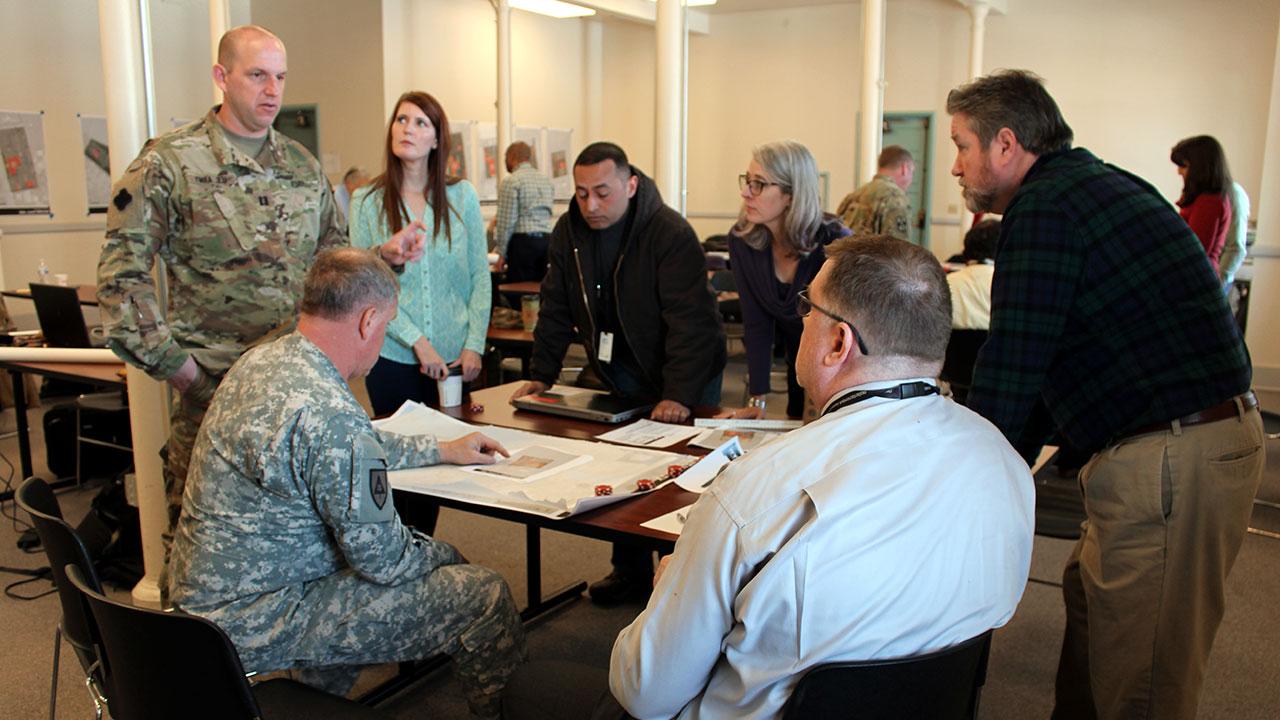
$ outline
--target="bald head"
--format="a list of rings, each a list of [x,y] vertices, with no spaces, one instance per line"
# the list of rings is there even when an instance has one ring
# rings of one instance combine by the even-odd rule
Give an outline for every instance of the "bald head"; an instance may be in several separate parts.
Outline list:
[[[282,54],[285,50],[283,42],[275,35],[265,28],[255,25],[243,25],[228,30],[219,41],[217,60],[218,64],[229,70],[233,68],[238,59],[242,57],[244,49],[249,46],[261,43],[275,44]]]

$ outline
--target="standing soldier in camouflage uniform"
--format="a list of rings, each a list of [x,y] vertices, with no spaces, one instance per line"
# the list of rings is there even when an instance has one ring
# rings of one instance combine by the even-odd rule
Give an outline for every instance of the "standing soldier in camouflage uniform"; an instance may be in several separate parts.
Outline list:
[[[845,197],[840,204],[836,213],[855,236],[886,234],[904,240],[910,240],[910,205],[906,192],[913,181],[915,166],[911,152],[900,146],[892,145],[883,149],[878,159],[877,175],[870,181]]]
[[[336,693],[349,690],[361,665],[423,658],[442,652],[452,655],[455,671],[475,715],[497,717],[499,693],[524,654],[523,630],[504,580],[492,571],[467,564],[453,547],[404,527],[395,509],[386,474],[391,469],[441,463],[491,463],[503,447],[478,432],[442,443],[429,436],[404,436],[375,430],[346,382],[367,373],[379,356],[387,324],[397,311],[398,282],[388,266],[366,250],[346,248],[321,253],[308,274],[296,332],[248,351],[226,374],[196,444],[171,560],[170,596],[177,608],[210,618],[229,633],[249,671],[304,667],[303,678]]]
[[[270,128],[280,108],[286,72],[285,48],[278,38],[261,27],[243,26],[228,31],[220,41],[213,77],[226,99],[202,119],[149,142],[114,188],[99,269],[99,302],[113,352],[158,380],[168,381],[181,397],[171,419],[171,435],[165,450],[165,484],[170,513],[169,529],[164,533],[166,553],[178,514],[191,450],[204,412],[222,374],[247,347],[278,326],[292,324],[305,273],[318,250],[347,244],[342,221],[319,163],[304,147]],[[157,256],[164,260],[169,289],[168,308],[161,307],[151,273]],[[405,257],[389,257],[383,248],[387,262],[405,262],[415,249],[407,248]]]

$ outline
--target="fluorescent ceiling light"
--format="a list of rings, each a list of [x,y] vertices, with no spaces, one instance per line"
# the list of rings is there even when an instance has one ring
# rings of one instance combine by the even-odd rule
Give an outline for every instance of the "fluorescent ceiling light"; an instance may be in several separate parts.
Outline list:
[[[510,7],[540,14],[556,18],[566,18],[588,16],[596,14],[594,10],[558,0],[509,0]]]
[[[706,6],[716,5],[717,0],[686,0],[685,4],[689,7]],[[657,0],[648,0],[656,4]]]

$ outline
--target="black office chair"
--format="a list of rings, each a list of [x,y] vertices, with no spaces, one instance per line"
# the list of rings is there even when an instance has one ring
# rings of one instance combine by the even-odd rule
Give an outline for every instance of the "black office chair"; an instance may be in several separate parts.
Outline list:
[[[70,566],[79,567],[86,584],[97,592],[101,592],[101,585],[85,545],[75,531],[64,519],[57,499],[51,487],[42,478],[32,477],[23,482],[16,494],[17,504],[30,515],[49,562],[62,607],[62,620],[55,629],[50,696],[50,719],[55,718],[61,641],[64,637],[75,651],[86,677],[86,685],[95,707],[96,717],[101,719],[107,705],[104,678],[90,631],[91,621],[77,593],[67,580],[63,568]]]
[[[800,681],[784,709],[783,720],[899,720],[905,718],[928,718],[932,720],[971,720],[977,717],[980,692],[985,683],[992,631],[987,631],[979,636],[937,652],[904,658],[827,664],[811,669]]]
[[[972,384],[974,368],[978,352],[989,336],[989,330],[969,330],[953,329],[948,344],[943,368],[939,378],[949,383],[954,400],[961,404],[965,404],[968,392]]]
[[[112,717],[121,720],[158,720],[180,717],[204,717],[247,720],[289,718],[320,720],[388,718],[382,712],[287,679],[273,679],[251,686],[245,676],[238,654],[228,636],[214,623],[200,617],[176,611],[164,612],[117,602],[94,590],[75,566],[67,566],[67,577],[90,608],[95,624],[90,628],[101,651],[104,671],[110,690]]]

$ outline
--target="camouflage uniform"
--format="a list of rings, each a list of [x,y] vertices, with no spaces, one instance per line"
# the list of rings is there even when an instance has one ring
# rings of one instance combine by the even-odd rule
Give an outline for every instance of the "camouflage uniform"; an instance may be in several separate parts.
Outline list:
[[[113,189],[98,272],[100,309],[113,352],[160,381],[171,377],[192,356],[202,372],[174,408],[163,468],[171,521],[165,535],[167,549],[178,514],[191,450],[203,416],[220,378],[245,349],[277,326],[293,323],[306,272],[318,250],[348,244],[329,186],[316,159],[301,145],[271,129],[256,160],[231,145],[215,116],[217,106],[201,119],[148,142]],[[169,297],[167,312],[160,307],[151,271],[157,255],[165,261]]]
[[[247,670],[349,666],[423,658],[442,652],[453,656],[455,672],[475,714],[496,714],[499,692],[524,655],[524,633],[505,582],[495,572],[465,563],[453,547],[405,527],[397,515],[386,479],[387,469],[437,463],[437,442],[430,436],[402,436],[376,431],[332,363],[311,341],[297,332],[247,352],[225,377],[196,445],[170,563],[170,597],[178,608],[215,620],[232,637]],[[341,678],[331,670],[326,690],[346,692],[360,668],[350,666]]]
[[[854,235],[885,234],[909,241],[910,205],[906,193],[889,178],[883,175],[876,175],[872,180],[845,197],[837,210],[837,214]]]

